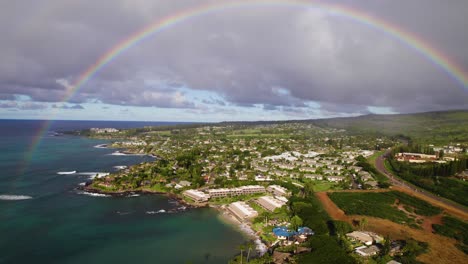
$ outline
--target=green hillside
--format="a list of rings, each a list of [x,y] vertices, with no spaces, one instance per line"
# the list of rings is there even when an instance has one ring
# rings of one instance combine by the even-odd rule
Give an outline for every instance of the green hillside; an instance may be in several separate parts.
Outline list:
[[[468,143],[468,110],[463,110],[459,111],[432,112],[411,114],[383,115],[369,115],[347,118],[339,118],[316,120],[311,121],[318,126],[345,129],[351,133],[366,133],[381,134],[389,136],[394,136],[401,135],[408,136],[415,141],[427,143],[441,144],[451,142]]]

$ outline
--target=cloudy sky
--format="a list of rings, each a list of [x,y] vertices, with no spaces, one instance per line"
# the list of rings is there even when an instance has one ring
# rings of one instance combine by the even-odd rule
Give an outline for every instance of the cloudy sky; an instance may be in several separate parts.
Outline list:
[[[234,2],[221,0],[53,0],[0,1],[0,118],[182,121],[265,120],[318,118],[376,113],[401,113],[456,109],[468,109],[468,89],[423,55],[379,29],[317,7],[269,4],[240,6],[235,8],[222,9],[187,19],[151,36],[126,50],[101,69],[71,97],[67,96],[82,73],[114,46],[148,25],[169,16],[210,3]],[[381,19],[419,36],[468,72],[468,0],[416,0],[406,1],[384,0],[341,0],[342,4]],[[335,3],[338,1],[320,1],[324,3]]]

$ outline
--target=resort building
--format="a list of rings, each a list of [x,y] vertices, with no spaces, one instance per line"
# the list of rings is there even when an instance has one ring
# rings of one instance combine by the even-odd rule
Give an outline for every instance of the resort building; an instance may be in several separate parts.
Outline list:
[[[265,192],[265,188],[263,186],[257,185],[248,185],[246,186],[242,186],[237,189],[242,189],[243,194],[248,194],[263,193]]]
[[[238,201],[240,202],[236,202],[232,203],[228,206],[228,210],[236,217],[241,220],[249,219],[258,216],[258,212],[256,211],[244,202]]]
[[[267,187],[267,191],[275,195],[282,196],[289,196],[290,194],[290,192],[285,188],[278,185],[271,185]]]
[[[187,190],[183,192],[183,195],[197,202],[205,202],[209,200],[210,198],[210,196],[209,195],[197,190],[193,190]]]
[[[231,193],[231,189],[223,188],[219,188],[221,189],[210,189],[206,191],[209,195],[211,198],[215,198],[231,196],[232,192]]]
[[[269,211],[273,211],[277,208],[279,208],[286,204],[286,203],[280,200],[276,199],[271,196],[262,196],[256,200],[257,205],[258,204],[265,209]]]
[[[247,186],[243,186],[236,188],[228,188],[210,189],[206,191],[210,196],[211,198],[215,198],[231,196],[245,195],[249,195],[257,193],[264,193],[266,189],[262,186],[256,185],[249,185]]]

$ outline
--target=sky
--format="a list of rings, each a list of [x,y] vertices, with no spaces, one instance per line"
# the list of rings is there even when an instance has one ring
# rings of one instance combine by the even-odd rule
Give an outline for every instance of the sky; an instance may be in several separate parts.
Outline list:
[[[407,113],[459,109],[468,109],[468,89],[424,55],[379,29],[315,6],[271,5],[243,5],[235,8],[223,9],[186,19],[130,47],[99,70],[70,97],[70,93],[80,76],[101,57],[114,47],[145,27],[166,17],[210,3],[235,2],[244,1],[204,0],[40,0],[0,1],[0,119],[136,120],[147,121],[201,121],[312,119],[370,114]],[[321,3],[337,3],[385,21],[419,37],[458,64],[464,72],[468,72],[468,20],[466,16],[468,0],[415,0],[409,1],[381,0],[368,1],[349,0],[333,1],[321,1]]]

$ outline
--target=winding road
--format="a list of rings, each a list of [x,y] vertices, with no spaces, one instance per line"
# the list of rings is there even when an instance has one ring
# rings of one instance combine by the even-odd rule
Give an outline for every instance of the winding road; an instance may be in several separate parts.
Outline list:
[[[395,176],[385,168],[385,164],[384,163],[387,156],[390,155],[390,150],[388,150],[376,159],[375,164],[376,169],[381,173],[388,178],[393,186],[392,188],[402,191],[427,201],[431,203],[439,206],[446,210],[447,212],[459,217],[463,218],[464,220],[468,220],[468,211],[466,207],[454,202],[433,194],[427,191],[413,185]]]

